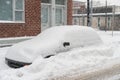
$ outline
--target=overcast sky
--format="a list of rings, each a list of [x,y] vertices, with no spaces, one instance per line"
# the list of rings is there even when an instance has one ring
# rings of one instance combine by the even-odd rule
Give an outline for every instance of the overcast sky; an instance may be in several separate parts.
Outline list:
[[[108,4],[113,5],[119,5],[120,7],[120,0],[107,0]],[[106,0],[92,0],[95,1],[99,1],[104,4]],[[76,1],[82,1],[87,2],[87,0],[73,0]]]

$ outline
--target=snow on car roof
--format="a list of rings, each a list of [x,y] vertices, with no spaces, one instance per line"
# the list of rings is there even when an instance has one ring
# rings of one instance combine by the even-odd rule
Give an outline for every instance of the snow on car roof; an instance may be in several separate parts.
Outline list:
[[[100,40],[99,36],[97,34],[94,29],[93,29],[90,27],[85,26],[71,25],[67,26],[69,25],[65,26],[58,26],[52,27],[44,31],[36,37],[42,40],[44,39],[45,40],[49,40],[47,39],[52,40],[54,39],[54,41],[57,40],[62,40],[60,39],[65,40],[68,38],[67,36],[69,36],[70,39],[73,39],[75,36],[79,38],[80,36],[82,40],[83,38],[84,40],[87,39],[85,40],[92,38]]]

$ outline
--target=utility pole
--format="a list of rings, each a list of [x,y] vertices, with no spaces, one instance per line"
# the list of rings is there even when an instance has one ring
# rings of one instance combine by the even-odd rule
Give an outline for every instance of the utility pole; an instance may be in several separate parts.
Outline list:
[[[87,0],[87,26],[91,27],[90,26],[90,7],[89,2],[90,4],[89,0]]]

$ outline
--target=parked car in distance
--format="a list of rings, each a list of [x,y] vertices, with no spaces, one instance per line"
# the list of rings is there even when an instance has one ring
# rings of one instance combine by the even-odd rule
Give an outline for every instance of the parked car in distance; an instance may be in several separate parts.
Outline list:
[[[51,56],[55,55],[61,52],[67,51],[73,48],[82,47],[86,47],[97,45],[101,45],[102,43],[102,42],[99,36],[94,29],[93,29],[89,27],[83,26],[72,25],[70,26],[58,26],[52,27],[44,31],[35,37],[33,39],[21,42],[16,44],[9,48],[5,57],[6,63],[11,67],[17,68],[32,64],[32,63],[37,57],[42,56],[43,58],[47,58]]]

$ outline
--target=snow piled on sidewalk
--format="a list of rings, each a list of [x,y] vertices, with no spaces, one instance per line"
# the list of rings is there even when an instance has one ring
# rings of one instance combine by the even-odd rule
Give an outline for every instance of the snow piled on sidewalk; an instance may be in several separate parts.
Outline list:
[[[45,59],[41,58],[41,57],[35,60],[31,66],[30,64],[30,66],[15,70],[14,72],[14,70],[10,71],[6,70],[8,71],[3,71],[1,75],[0,76],[0,80],[4,80],[8,78],[9,79],[16,80],[18,78],[20,80],[38,80],[36,79],[43,80],[48,79],[53,77],[61,75],[65,75],[72,71],[72,69],[74,69],[79,68],[80,70],[78,71],[82,71],[89,68],[90,67],[95,67],[95,66],[100,64],[104,62],[104,63],[111,59],[112,53],[113,52],[109,52],[110,50],[111,49],[106,47],[100,46],[102,47],[97,47],[81,49],[80,48],[74,49],[68,52],[61,53],[48,59]],[[111,54],[108,54],[109,53]],[[7,76],[4,76],[5,75]]]
[[[8,68],[6,64],[4,64],[4,56],[8,48],[2,48],[0,53],[4,53],[2,54],[0,54],[0,80],[48,80],[57,76],[64,76],[68,74],[72,74],[78,72],[81,74],[88,71],[90,72],[95,68],[99,70],[104,64],[107,64],[111,62],[111,60],[113,60],[120,57],[120,33],[118,32],[112,37],[110,33],[112,32],[106,32],[98,31],[98,33],[101,37],[105,44],[104,46],[94,46],[83,48],[75,48],[71,50],[68,52],[64,52],[59,54],[55,56],[53,56],[47,59],[43,59],[42,57],[37,58],[33,63],[32,65],[23,67],[23,68],[18,69],[14,69]],[[111,64],[119,63],[119,61],[115,61],[117,60],[113,61],[112,62]],[[112,78],[109,79],[114,80],[116,77]],[[114,51],[114,55],[113,53]]]

